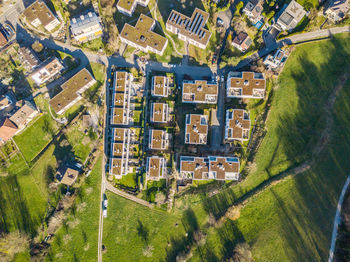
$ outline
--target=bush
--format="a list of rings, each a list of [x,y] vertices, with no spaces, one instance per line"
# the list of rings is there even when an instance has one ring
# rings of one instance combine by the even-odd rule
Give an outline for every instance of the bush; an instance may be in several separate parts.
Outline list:
[[[241,9],[242,9],[244,4],[243,1],[239,1],[241,2],[238,2],[236,6],[235,15],[238,15],[236,16],[240,15],[241,11]]]
[[[43,49],[43,45],[37,40],[31,45],[33,46],[31,46],[34,51],[38,53],[40,53]]]

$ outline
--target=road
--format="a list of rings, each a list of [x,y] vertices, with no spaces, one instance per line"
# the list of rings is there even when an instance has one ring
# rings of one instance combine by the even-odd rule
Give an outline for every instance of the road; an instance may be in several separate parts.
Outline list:
[[[335,247],[337,236],[338,227],[341,221],[341,210],[343,203],[344,197],[350,183],[350,175],[349,175],[344,185],[337,205],[336,214],[334,220],[333,232],[332,233],[331,245],[329,253],[329,257],[328,262],[333,262],[334,256]]]

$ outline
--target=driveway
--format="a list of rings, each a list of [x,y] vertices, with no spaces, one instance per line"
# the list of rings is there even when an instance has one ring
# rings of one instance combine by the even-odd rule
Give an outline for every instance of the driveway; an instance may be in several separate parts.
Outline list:
[[[217,15],[217,17],[221,19],[223,21],[223,25],[225,29],[227,29],[231,26],[230,25],[232,18],[232,13],[230,9],[230,8],[225,11],[220,11]]]

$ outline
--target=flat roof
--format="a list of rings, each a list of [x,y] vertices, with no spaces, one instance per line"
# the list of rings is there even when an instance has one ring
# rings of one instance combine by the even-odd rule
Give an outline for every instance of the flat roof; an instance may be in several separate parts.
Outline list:
[[[163,123],[167,122],[168,106],[168,104],[164,103],[152,103],[152,122],[156,122]]]
[[[163,177],[163,172],[164,172],[163,168],[164,158],[156,156],[151,156],[153,157],[148,157],[148,173],[150,177],[154,178]]]
[[[208,118],[206,115],[188,114],[186,116],[185,138],[185,143],[192,144],[207,144],[208,124]]]
[[[113,158],[109,161],[111,161],[111,166],[110,170],[111,174],[116,175],[122,175],[122,168],[123,160],[120,158]]]
[[[265,91],[266,84],[266,80],[265,80],[263,75],[259,73],[251,72],[230,72],[229,75],[229,88],[237,88],[242,89],[242,91],[241,95],[244,96],[253,96],[253,93],[254,89],[261,90]]]
[[[124,151],[124,143],[115,142],[114,144],[113,142],[113,148],[112,146],[113,150],[112,155],[114,157],[121,157],[123,156],[125,152]]]
[[[215,82],[211,82],[203,80],[196,80],[194,81],[183,81],[183,85],[182,100],[183,102],[204,103],[216,103],[217,101],[218,89],[218,84]]]
[[[244,135],[244,131],[247,132],[248,130],[248,134],[249,136],[250,124],[250,120],[248,112],[244,110],[239,109],[235,109],[235,110],[230,109],[226,111],[226,131],[227,139],[237,139],[241,140],[246,138]]]
[[[119,7],[123,9],[128,11],[128,13],[129,11],[130,13],[133,8],[133,6],[139,3],[145,5],[146,1],[147,0],[119,0],[117,4],[117,7]]]
[[[23,60],[27,61],[30,65],[30,66],[34,67],[38,65],[39,65],[40,62],[35,53],[30,48],[26,47],[20,47],[19,49],[19,53],[23,56]]]
[[[152,149],[156,149],[160,150],[164,149],[163,147],[165,135],[166,135],[166,131],[162,130],[151,129],[150,132],[150,148]]]
[[[123,139],[127,136],[127,132],[130,130],[126,128],[113,128],[114,137],[113,138],[115,142],[121,142],[125,140]]]
[[[116,71],[114,77],[114,91],[117,92],[125,92],[126,88],[127,72],[121,71]]]
[[[41,63],[30,75],[30,76],[35,82],[39,81],[42,83],[46,82],[49,79],[61,71],[64,67],[56,57],[47,60]]]
[[[43,1],[37,0],[32,4],[25,9],[24,11],[24,15],[29,22],[30,23],[32,23],[35,19],[39,19],[41,23],[44,27],[51,23],[52,21],[56,20],[56,18],[49,8],[47,6]]]
[[[89,12],[76,17],[72,18],[70,22],[72,33],[76,35],[81,34],[83,31],[92,27],[99,27],[102,31],[102,28],[98,17],[95,12],[90,12],[92,11]]]
[[[55,96],[50,100],[50,104],[56,113],[57,112],[64,108],[77,98],[79,96],[78,92],[89,84],[93,83],[91,82],[96,82],[95,80],[90,73],[86,68],[84,68],[81,70],[68,80],[64,83],[61,85],[62,91]]]
[[[113,108],[112,123],[113,124],[127,124],[125,123],[124,122],[124,113],[125,113],[123,108]]]
[[[192,174],[193,175],[193,179],[204,179],[208,177],[208,173],[209,171],[207,158],[201,157],[183,157],[183,155],[180,159],[180,171],[183,172],[188,172]]]
[[[152,87],[152,95],[157,96],[167,97],[168,95],[167,89],[168,87],[168,80],[166,76],[153,76]]]
[[[79,174],[79,171],[76,170],[71,168],[66,168],[66,169],[62,178],[60,182],[63,184],[70,186],[74,185],[73,184],[76,180]]]
[[[193,11],[191,18],[173,9],[170,14],[166,23],[168,25],[170,25],[179,29],[179,33],[195,41],[204,45],[207,45],[211,36],[211,32],[204,28],[207,22],[209,17],[209,13],[197,8]]]
[[[125,23],[120,35],[122,38],[126,39],[131,42],[135,43],[135,44],[144,48],[150,47],[161,52],[167,43],[167,38],[164,37],[152,31],[152,28],[155,22],[155,20],[143,14],[141,14],[135,26],[132,26],[126,23]]]
[[[25,123],[30,116],[37,111],[34,107],[33,105],[28,105],[29,102],[27,102],[12,115],[9,119],[18,126],[19,126]]]
[[[209,171],[212,172],[216,172],[216,179],[221,180],[225,180],[228,173],[234,174],[235,173],[239,173],[239,162],[237,158],[233,158],[216,156],[214,157],[209,157]]]
[[[124,94],[125,93],[115,93],[113,94],[113,98],[114,104],[112,104],[116,107],[124,107],[125,102],[126,98]]]

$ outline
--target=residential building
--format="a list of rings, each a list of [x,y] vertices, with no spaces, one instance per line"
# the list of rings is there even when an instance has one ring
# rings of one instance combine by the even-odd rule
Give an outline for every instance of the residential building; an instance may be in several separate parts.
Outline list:
[[[289,31],[295,28],[298,24],[303,18],[306,14],[306,12],[302,6],[294,0],[292,0],[284,10],[282,11],[274,25],[277,29],[281,30],[285,30]]]
[[[129,174],[129,160],[130,138],[130,129],[126,128],[113,128],[112,131],[111,153],[110,156],[110,164],[109,173],[115,176],[115,178],[120,179],[125,175]]]
[[[132,121],[130,105],[130,91],[132,79],[133,79],[132,74],[124,71],[116,71],[114,75],[113,88],[112,100],[112,104],[111,125],[128,125]]]
[[[211,104],[215,104],[217,103],[218,91],[218,83],[215,81],[196,80],[192,81],[185,80],[183,81],[182,94],[182,102],[185,103],[196,103]]]
[[[236,48],[240,50],[241,52],[245,52],[248,50],[252,43],[252,41],[248,35],[249,34],[243,33],[245,32],[240,32],[240,33],[234,36],[232,41],[232,45]]]
[[[84,42],[98,38],[102,37],[103,31],[103,30],[100,18],[93,12],[88,12],[87,14],[83,14],[78,17],[72,18],[71,21],[71,31],[74,38],[76,40],[80,42]]]
[[[266,82],[264,77],[262,73],[248,72],[231,72],[228,74],[227,85],[227,98],[264,98],[265,94]]]
[[[250,119],[249,114],[247,111],[240,109],[227,109],[226,112],[225,134],[225,140],[228,141],[238,140],[239,141],[245,141],[249,139],[250,123]]]
[[[70,167],[65,167],[61,170],[63,171],[59,170],[58,171],[58,176],[60,180],[60,183],[68,186],[72,186],[75,182],[78,177],[79,173],[79,171]]]
[[[152,96],[157,97],[168,97],[169,93],[170,93],[169,88],[170,90],[169,83],[169,78],[165,76],[153,76],[152,79],[152,87],[151,92]]]
[[[45,83],[61,72],[64,68],[62,64],[60,62],[56,57],[49,59],[40,64],[33,72],[29,75],[32,80],[39,86],[44,83]]]
[[[188,114],[186,115],[185,128],[185,143],[188,144],[192,144],[203,145],[207,144],[208,128],[208,116],[204,115],[192,114]]]
[[[209,177],[212,177],[217,180],[238,180],[239,178],[239,174],[240,166],[239,159],[236,157],[229,157],[213,156],[209,156]]]
[[[96,81],[91,74],[85,67],[60,86],[63,90],[60,92],[50,100],[50,106],[57,114],[61,114],[77,102],[82,99],[82,93],[92,86],[96,83]]]
[[[36,54],[35,54],[33,50],[32,50],[28,47],[20,47],[18,51],[19,56],[18,57],[22,65],[27,71],[31,71],[35,69],[40,63],[40,61]]]
[[[164,103],[152,103],[151,106],[151,117],[150,121],[154,123],[167,123],[169,120],[169,111],[168,104]]]
[[[180,179],[205,180],[211,179],[220,180],[239,180],[239,172],[240,166],[238,158],[234,157],[213,156],[205,157],[181,156],[180,159]]]
[[[5,47],[8,42],[6,35],[1,31],[0,32],[0,48]]]
[[[149,132],[149,148],[155,150],[164,150],[168,149],[169,144],[170,136],[166,131],[162,130],[150,129]]]
[[[0,110],[2,110],[9,107],[14,104],[15,104],[15,99],[11,97],[13,96],[11,96],[8,92],[7,94],[1,96],[0,99]]]
[[[2,122],[0,126],[0,143],[3,143],[10,139],[17,133],[18,129],[16,125],[10,120],[6,117]]]
[[[184,179],[188,179],[199,180],[209,179],[209,173],[208,158],[204,157],[182,156],[180,158],[180,178]]]
[[[207,22],[210,14],[206,12],[197,8],[196,8],[190,17],[180,13],[178,11],[172,10],[168,19],[166,23],[166,29],[171,32],[177,35],[181,40],[186,41],[193,45],[203,49],[205,49],[209,42],[211,36],[211,32],[204,28]]]
[[[245,13],[250,21],[255,25],[257,23],[263,19],[263,18],[262,14],[264,1],[260,0],[249,0],[243,9],[243,13]]]
[[[344,19],[347,14],[349,14],[349,8],[350,10],[349,1],[347,0],[331,0],[331,1],[325,12],[325,13],[327,17],[328,18],[335,23],[337,23]]]
[[[118,11],[126,15],[131,16],[135,10],[137,5],[138,4],[144,7],[148,6],[149,0],[119,0],[117,4],[117,7]]]
[[[16,125],[19,131],[26,127],[26,126],[34,117],[38,115],[39,112],[31,102],[26,100],[22,101],[21,105],[9,119],[12,122]]]
[[[166,162],[164,158],[162,157],[156,156],[152,156],[147,158],[146,171],[146,175],[147,179],[152,180],[158,181],[161,179],[165,179],[166,177]]]
[[[43,26],[46,30],[50,32],[54,30],[56,27],[60,25],[60,22],[51,11],[43,1],[39,0],[37,0],[26,8],[24,11],[24,16],[28,23],[29,23],[36,28],[40,27],[38,26]]]
[[[286,59],[287,57],[284,51],[280,49],[277,49],[273,55],[270,54],[266,56],[263,62],[266,67],[268,68],[275,69],[279,67]]]
[[[155,20],[143,14],[141,14],[135,26],[132,26],[126,23],[125,23],[123,28],[119,36],[122,42],[138,49],[144,52],[153,52],[159,55],[163,55],[163,54],[168,42],[168,39],[152,31],[156,24]]]

